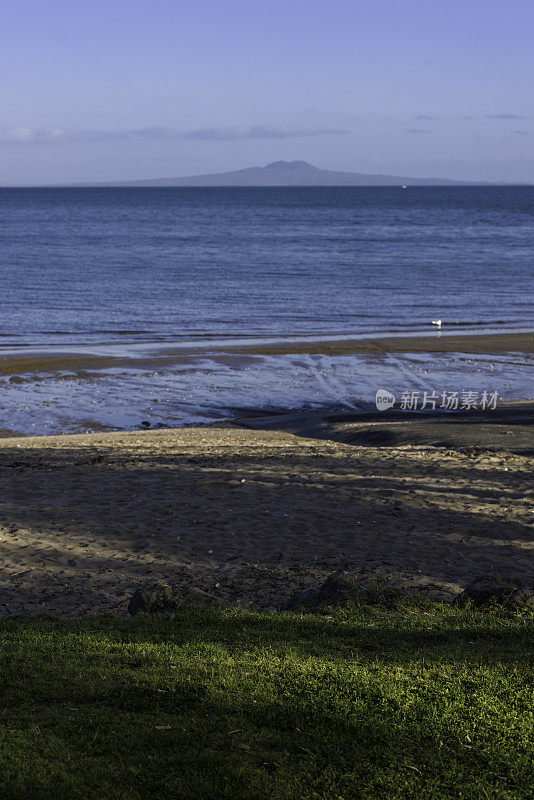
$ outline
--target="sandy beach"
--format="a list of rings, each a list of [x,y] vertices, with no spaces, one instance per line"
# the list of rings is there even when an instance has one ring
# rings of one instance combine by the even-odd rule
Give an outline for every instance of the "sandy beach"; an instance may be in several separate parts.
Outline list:
[[[476,576],[496,573],[525,582],[532,581],[534,492],[532,488],[533,404],[521,404],[484,415],[436,417],[418,416],[290,415],[193,428],[63,436],[11,438],[0,440],[0,553],[0,614],[47,612],[74,617],[107,610],[124,615],[132,592],[148,580],[182,581],[208,591],[229,604],[274,610],[296,590],[318,583],[334,570],[347,569],[366,577],[388,577],[403,585],[424,587],[442,597],[451,597]]]

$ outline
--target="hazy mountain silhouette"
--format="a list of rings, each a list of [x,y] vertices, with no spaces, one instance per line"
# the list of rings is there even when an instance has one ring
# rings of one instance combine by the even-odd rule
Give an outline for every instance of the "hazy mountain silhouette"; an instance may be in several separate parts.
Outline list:
[[[400,176],[346,172],[320,169],[304,161],[276,161],[264,167],[256,166],[230,172],[182,177],[113,182],[99,185],[118,186],[165,186],[200,187],[219,186],[223,187],[238,186],[394,186],[410,185],[414,186],[433,185],[483,185],[479,183],[439,178],[417,178]]]

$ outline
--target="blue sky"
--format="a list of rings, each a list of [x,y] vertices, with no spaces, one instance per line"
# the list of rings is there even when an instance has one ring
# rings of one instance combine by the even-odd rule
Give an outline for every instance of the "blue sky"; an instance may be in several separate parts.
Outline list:
[[[484,180],[534,182],[534,55],[534,3],[530,0],[281,0],[150,0],[3,0],[0,39],[0,184],[134,179],[224,171],[281,159],[305,159],[322,168]]]

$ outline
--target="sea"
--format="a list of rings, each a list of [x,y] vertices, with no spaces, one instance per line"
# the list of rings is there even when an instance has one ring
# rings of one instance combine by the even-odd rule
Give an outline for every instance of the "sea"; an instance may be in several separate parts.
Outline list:
[[[194,424],[251,414],[318,408],[369,408],[379,387],[398,393],[409,390],[496,390],[503,399],[531,398],[534,385],[531,356],[517,353],[491,357],[463,354],[354,354],[302,353],[267,354],[254,351],[266,343],[320,341],[414,335],[534,330],[534,186],[436,187],[139,188],[0,188],[0,357],[34,356],[43,360],[41,369],[0,375],[0,428],[6,433],[51,433]],[[120,358],[120,366],[94,362],[90,370],[73,369],[66,359],[47,360],[53,354]],[[181,358],[161,368],[160,354],[180,347]],[[230,356],[237,344],[251,348],[247,356]]]

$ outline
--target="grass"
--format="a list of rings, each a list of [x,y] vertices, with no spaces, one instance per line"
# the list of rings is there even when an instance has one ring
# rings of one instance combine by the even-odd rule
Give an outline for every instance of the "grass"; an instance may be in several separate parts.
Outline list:
[[[120,620],[109,616],[72,621],[46,617],[14,617],[0,620],[1,696],[0,729],[0,796],[2,800],[39,798],[55,800],[182,798],[285,799],[416,798],[443,800],[450,798],[532,798],[534,775],[532,768],[534,713],[532,641],[534,617],[439,608],[390,611],[365,608],[325,616],[213,611]]]

